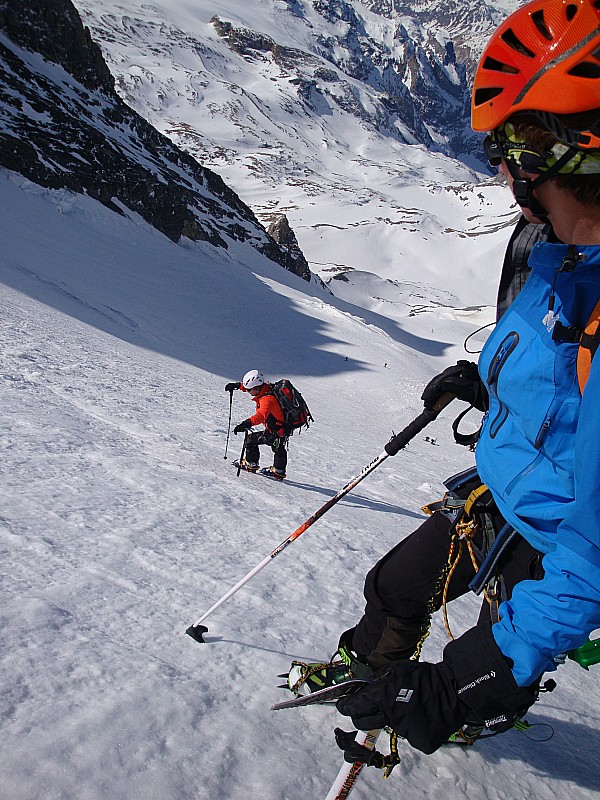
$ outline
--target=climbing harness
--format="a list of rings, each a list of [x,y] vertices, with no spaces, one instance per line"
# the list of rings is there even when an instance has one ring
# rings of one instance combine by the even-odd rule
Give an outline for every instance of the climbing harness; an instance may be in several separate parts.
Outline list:
[[[445,514],[453,520],[450,534],[448,558],[439,575],[428,604],[429,626],[431,616],[441,604],[445,628],[449,638],[454,639],[448,620],[447,599],[451,579],[466,550],[469,554],[476,576],[488,554],[492,551],[502,519],[493,500],[492,494],[486,485],[481,483],[475,469],[471,469],[448,479],[445,484],[448,490],[442,499],[422,507],[423,513],[430,515],[437,511]],[[489,605],[492,622],[498,622],[498,607],[504,598],[503,581],[492,570],[481,589]],[[418,653],[428,632],[420,641]],[[476,537],[480,540],[478,544],[474,543]]]

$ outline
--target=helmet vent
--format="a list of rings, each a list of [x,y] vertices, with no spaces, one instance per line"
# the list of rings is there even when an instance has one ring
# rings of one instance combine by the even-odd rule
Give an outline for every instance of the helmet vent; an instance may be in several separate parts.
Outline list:
[[[534,58],[535,53],[523,44],[511,28],[508,28],[501,36],[502,39],[507,45],[520,54],[530,58]]]
[[[531,19],[537,29],[544,38],[548,41],[552,41],[552,35],[548,29],[544,17],[544,11],[540,10],[531,14]]]
[[[568,21],[571,21],[576,15],[578,11],[577,5],[571,4],[567,6],[566,11],[566,16]]]
[[[600,79],[600,64],[596,64],[588,61],[589,62],[583,62],[573,67],[568,73],[568,74],[576,77],[594,79]]]
[[[519,70],[515,67],[502,62],[488,56],[485,60],[483,64],[483,68],[490,71],[506,73],[511,74],[518,74]]]
[[[474,97],[474,105],[477,107],[491,101],[503,92],[503,88],[483,88],[476,90]]]

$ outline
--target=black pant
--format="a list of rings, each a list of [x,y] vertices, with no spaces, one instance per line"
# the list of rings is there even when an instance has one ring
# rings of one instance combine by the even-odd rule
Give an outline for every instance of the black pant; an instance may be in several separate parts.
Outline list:
[[[287,439],[277,437],[265,430],[250,433],[246,439],[246,453],[245,457],[248,462],[255,463],[259,463],[260,457],[259,445],[269,445],[274,451],[273,465],[275,469],[285,472],[287,463],[287,449],[286,447]]]
[[[448,516],[437,511],[417,529],[382,558],[370,571],[366,577],[364,591],[366,602],[365,613],[353,632],[352,649],[364,660],[377,669],[393,661],[410,658],[429,623],[429,612],[440,609],[443,595],[438,591],[432,603],[432,596],[438,587],[439,576],[447,563],[452,523]],[[515,585],[525,579],[540,579],[543,574],[540,554],[520,536],[516,536],[498,562],[497,573],[502,576],[506,598],[510,598]],[[447,602],[467,593],[475,571],[466,547],[449,584]],[[489,604],[484,598],[478,624],[492,624]],[[474,544],[480,544],[475,537]]]

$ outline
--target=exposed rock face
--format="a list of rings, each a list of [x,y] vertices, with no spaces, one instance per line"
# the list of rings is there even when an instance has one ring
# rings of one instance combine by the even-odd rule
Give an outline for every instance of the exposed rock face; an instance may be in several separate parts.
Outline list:
[[[282,214],[268,226],[267,231],[268,233],[280,247],[283,252],[288,254],[290,261],[289,268],[299,276],[306,280],[310,280],[311,274],[308,264],[299,246],[298,242],[286,216]]]
[[[214,172],[200,165],[124,103],[114,91],[114,81],[100,51],[70,0],[0,0],[0,89],[0,165],[20,173],[36,183],[51,188],[67,188],[93,197],[120,215],[130,209],[177,243],[183,237],[227,248],[228,240],[244,241],[275,262],[309,280],[305,267],[270,237],[247,206]]]
[[[4,31],[9,38],[31,52],[38,52],[50,61],[59,64],[88,89],[104,89],[110,92],[114,87],[114,81],[104,60],[99,46],[92,41],[89,30],[84,27],[74,6],[69,2],[62,0],[25,0],[16,3],[6,0],[0,4],[0,29]]]

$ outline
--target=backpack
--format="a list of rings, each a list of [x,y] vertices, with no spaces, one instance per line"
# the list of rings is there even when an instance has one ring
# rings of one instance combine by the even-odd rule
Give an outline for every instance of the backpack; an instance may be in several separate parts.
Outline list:
[[[577,372],[579,387],[582,394],[588,378],[593,358],[600,343],[600,299],[592,311],[584,330],[573,326],[567,327],[558,321],[553,332],[553,340],[558,341],[564,341],[579,344],[577,359]]]
[[[579,384],[581,393],[582,393],[589,375],[592,360],[600,343],[600,299],[595,307],[581,336],[579,343],[579,347],[577,359],[577,368]]]
[[[521,216],[512,233],[505,253],[496,302],[496,321],[498,321],[522,289],[530,273],[528,262],[529,255],[536,242],[557,241],[549,224],[529,223],[525,217]]]
[[[270,384],[271,391],[277,400],[281,408],[284,415],[284,423],[286,432],[286,436],[292,435],[294,431],[303,427],[308,428],[310,423],[314,421],[307,404],[301,394],[292,384],[288,379],[282,379],[278,381]]]

